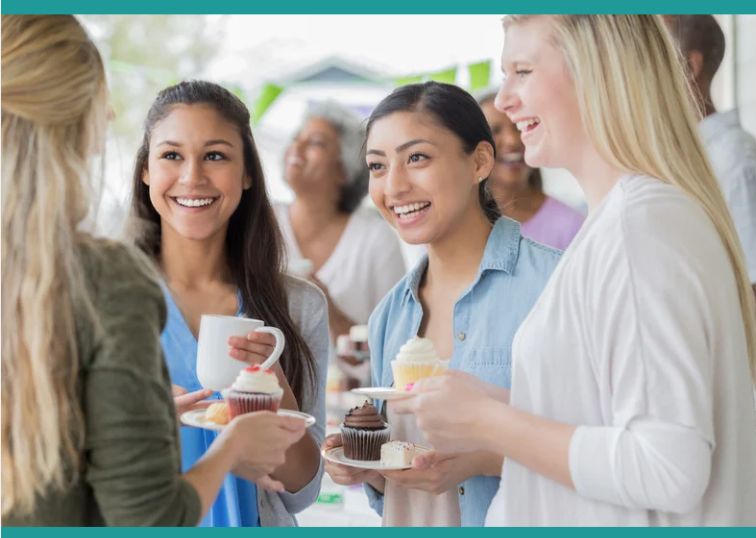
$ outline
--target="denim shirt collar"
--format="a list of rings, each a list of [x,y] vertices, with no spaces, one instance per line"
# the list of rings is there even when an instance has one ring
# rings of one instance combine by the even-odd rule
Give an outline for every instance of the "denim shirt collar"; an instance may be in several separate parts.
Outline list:
[[[519,253],[520,237],[520,223],[506,217],[501,217],[496,221],[487,241],[484,253],[474,285],[486,270],[497,270],[512,274],[514,271]],[[428,266],[428,257],[426,253],[415,268],[411,271],[406,280],[402,298],[402,306],[406,304],[410,297],[419,304],[419,286]]]

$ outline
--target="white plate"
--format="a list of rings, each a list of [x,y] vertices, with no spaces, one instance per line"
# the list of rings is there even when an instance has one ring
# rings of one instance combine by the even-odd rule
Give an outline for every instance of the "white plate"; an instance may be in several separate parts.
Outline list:
[[[359,388],[350,390],[353,393],[375,399],[388,401],[397,400],[413,397],[413,393],[402,391],[398,391],[394,388],[378,387],[371,387],[369,388]]]
[[[189,411],[181,415],[180,419],[184,425],[194,427],[215,431],[222,431],[226,425],[220,425],[205,418],[206,409],[196,409],[198,410]],[[307,427],[313,426],[317,420],[312,416],[302,412],[284,409],[279,409],[277,415],[294,417],[304,419]]]
[[[411,464],[404,466],[388,466],[384,465],[379,461],[360,461],[347,458],[344,455],[343,447],[339,446],[320,452],[323,458],[333,463],[368,470],[381,470],[385,471],[398,470],[404,470],[412,468]],[[430,449],[422,446],[416,445],[418,455],[429,451]]]

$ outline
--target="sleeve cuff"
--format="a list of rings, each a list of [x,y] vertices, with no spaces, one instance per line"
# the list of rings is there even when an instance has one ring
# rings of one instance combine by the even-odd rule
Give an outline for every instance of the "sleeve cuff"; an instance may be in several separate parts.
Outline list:
[[[383,517],[384,499],[384,495],[379,492],[368,483],[364,483],[363,486],[368,498],[369,505],[379,516]]]
[[[611,463],[611,454],[616,452],[612,449],[618,441],[621,431],[611,427],[598,427],[580,426],[575,431],[571,439],[569,450],[569,469],[571,478],[576,491],[581,495],[590,498],[618,504],[622,504],[617,494],[616,479],[613,473],[614,467]]]
[[[322,459],[320,459],[319,466],[317,473],[309,483],[296,493],[292,493],[284,491],[278,494],[285,507],[290,514],[296,514],[304,510],[316,502],[320,492],[324,468]]]

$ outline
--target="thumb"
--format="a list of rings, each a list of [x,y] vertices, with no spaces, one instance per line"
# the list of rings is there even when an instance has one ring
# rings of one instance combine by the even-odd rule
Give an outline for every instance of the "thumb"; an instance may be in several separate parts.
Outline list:
[[[431,450],[429,451],[414,457],[412,460],[412,465],[413,469],[427,469],[452,456],[450,455],[444,455],[435,450]]]
[[[323,443],[323,448],[326,449],[333,447],[342,446],[341,434],[336,434],[328,436]]]
[[[306,429],[306,422],[304,419],[296,417],[285,417],[278,415],[282,419],[280,423],[281,428],[289,432],[297,434],[304,432]]]
[[[256,481],[257,485],[261,487],[266,490],[279,493],[283,492],[285,489],[282,483],[278,481],[272,479],[269,475],[265,475]]]

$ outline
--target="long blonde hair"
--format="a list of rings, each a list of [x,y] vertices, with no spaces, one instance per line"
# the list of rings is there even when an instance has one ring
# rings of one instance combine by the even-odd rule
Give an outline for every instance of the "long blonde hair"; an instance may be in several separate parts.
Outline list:
[[[756,383],[756,307],[746,267],[744,254],[723,196],[698,135],[697,124],[701,116],[696,110],[697,101],[684,73],[683,62],[660,15],[548,15],[556,45],[562,50],[576,87],[582,121],[591,140],[604,160],[617,169],[650,176],[678,187],[694,199],[709,216],[724,244],[736,279],[747,343],[748,357],[752,378]],[[516,15],[504,17],[504,28],[519,23],[538,15]]]
[[[83,274],[79,248],[88,238],[76,229],[88,213],[93,186],[89,180],[89,156],[103,145],[107,111],[105,73],[101,57],[79,22],[72,16],[2,15],[2,444],[2,514],[30,514],[38,497],[53,489],[63,490],[78,478],[84,427],[76,389],[79,372],[76,325],[85,316],[95,320]]]

